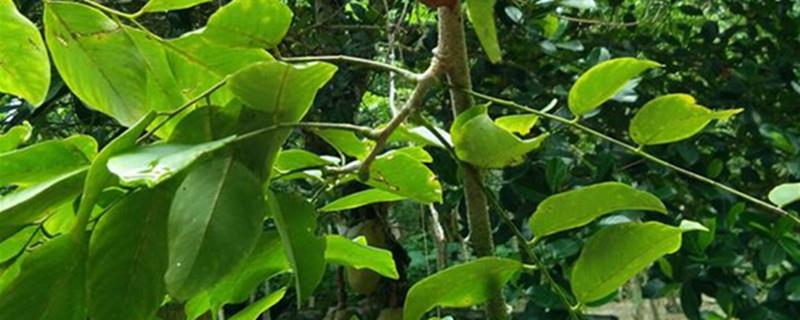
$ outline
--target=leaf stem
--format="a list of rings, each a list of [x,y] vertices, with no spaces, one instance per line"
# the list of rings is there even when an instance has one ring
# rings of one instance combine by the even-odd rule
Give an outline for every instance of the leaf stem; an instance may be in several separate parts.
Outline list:
[[[351,131],[363,135],[369,139],[374,140],[378,139],[379,136],[375,129],[368,127],[355,125],[347,123],[335,123],[313,122],[300,122],[298,123],[285,123],[277,124],[266,127],[239,135],[233,141],[238,142],[256,137],[263,134],[277,130],[291,128],[325,129],[333,129]]]
[[[518,240],[520,246],[536,268],[536,270],[540,270],[545,279],[559,298],[567,311],[569,312],[571,319],[582,319],[583,317],[578,308],[572,304],[569,297],[562,287],[559,285],[546,267],[538,257],[532,247],[528,242],[527,239],[509,216],[509,212],[502,206],[492,192],[488,188],[484,188],[484,192],[489,200],[490,204],[497,212],[503,223],[507,225]]]
[[[565,124],[579,130],[583,131],[596,137],[616,145],[631,153],[639,156],[657,164],[714,187],[723,190],[770,211],[790,219],[796,224],[800,226],[800,218],[781,208],[772,204],[729,186],[666,161],[642,150],[641,146],[634,146],[602,133],[586,126],[573,119],[568,119],[549,113],[544,112],[510,101],[469,90],[461,89],[476,97],[499,104],[515,108],[532,113],[544,118]]]
[[[406,69],[389,64],[368,59],[344,55],[324,55],[320,56],[287,57],[280,59],[287,62],[305,62],[318,61],[341,62],[359,64],[396,73],[412,81],[421,81],[423,76],[423,75]]]

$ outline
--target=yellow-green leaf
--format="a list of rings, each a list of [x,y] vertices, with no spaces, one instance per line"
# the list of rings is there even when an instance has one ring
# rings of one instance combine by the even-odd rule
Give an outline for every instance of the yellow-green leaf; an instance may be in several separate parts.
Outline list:
[[[160,12],[164,11],[177,10],[189,8],[199,4],[209,2],[213,0],[151,0],[139,11],[144,12]]]
[[[399,275],[396,269],[395,262],[391,252],[387,250],[369,246],[363,236],[352,240],[336,235],[327,235],[326,241],[325,259],[329,262],[351,267],[358,269],[369,269],[385,277],[392,279],[398,279]]]
[[[379,189],[370,189],[354,193],[335,200],[329,203],[319,210],[323,212],[329,212],[345,210],[356,208],[375,203],[386,202],[391,202],[406,199],[406,197]]]
[[[667,254],[676,252],[680,248],[682,233],[681,229],[655,222],[646,223],[629,223],[613,225],[602,229],[592,236],[585,245],[572,271],[571,278],[572,288],[579,302],[586,303],[601,299],[612,293],[626,282],[658,259]]]
[[[584,187],[550,196],[540,203],[529,221],[530,227],[535,236],[539,238],[556,233],[585,225],[599,217],[619,210],[645,210],[666,213],[666,208],[658,198],[651,194],[621,183],[613,182],[607,182]]]
[[[21,97],[33,105],[38,106],[45,100],[50,84],[50,64],[46,48],[36,25],[24,17],[16,8],[13,0],[0,0],[0,29],[3,33],[3,38],[0,42],[0,91]]]
[[[499,43],[494,18],[495,20],[494,7],[497,0],[467,0],[467,10],[469,19],[475,29],[476,33],[483,48],[489,59],[493,63],[499,63],[502,59],[502,55]]]
[[[692,96],[685,94],[670,94],[653,99],[645,104],[636,114],[631,121],[629,130],[632,140],[641,145],[652,145],[669,143],[686,139],[698,133],[713,120],[725,121],[734,115],[740,113],[744,109],[736,109],[713,111],[697,104]]]
[[[591,68],[579,77],[570,90],[568,97],[568,102],[569,108],[574,115],[580,116],[590,112],[598,107],[608,100],[615,96],[619,91],[623,89],[626,83],[638,76],[643,72],[652,68],[660,67],[660,64],[652,61],[633,58],[618,58],[605,61]]]
[[[277,0],[234,0],[218,10],[209,19],[205,33],[210,40],[233,47],[272,48],[279,44],[287,32],[291,23],[293,14],[287,5]]]
[[[443,307],[463,308],[483,303],[487,301],[497,289],[501,288],[518,272],[522,269],[522,263],[517,261],[503,258],[487,257],[448,268],[421,280],[412,286],[408,292],[404,306],[403,320],[420,320],[426,312],[438,306]]]
[[[771,202],[781,207],[785,206],[798,200],[800,200],[800,183],[788,183],[786,184],[782,184],[774,188],[769,192],[768,197]]]

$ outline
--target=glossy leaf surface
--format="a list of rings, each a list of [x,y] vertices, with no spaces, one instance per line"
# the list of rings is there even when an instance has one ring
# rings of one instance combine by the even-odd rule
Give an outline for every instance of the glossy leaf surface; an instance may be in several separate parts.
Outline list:
[[[598,107],[608,100],[615,96],[629,81],[635,78],[645,71],[652,68],[660,67],[661,65],[652,61],[633,58],[618,58],[605,61],[591,68],[581,75],[569,91],[568,100],[569,108],[574,115],[580,116],[590,112]]]
[[[212,1],[213,0],[151,0],[139,11],[146,12],[160,12],[164,11],[177,10],[189,8],[199,4]]]
[[[497,37],[497,32],[494,19],[495,19],[494,7],[497,0],[469,0],[467,3],[467,11],[469,19],[474,27],[479,40],[487,56],[492,63],[499,63],[502,59],[502,55]]]
[[[542,237],[566,230],[586,225],[597,218],[610,213],[623,210],[645,210],[666,213],[666,209],[664,205],[658,198],[651,194],[618,182],[606,182],[576,189],[550,196],[540,203],[529,222],[530,227],[536,237]]]
[[[796,201],[800,199],[800,183],[786,183],[778,186],[772,189],[769,193],[768,197],[771,202],[781,207],[787,205]]]
[[[326,238],[326,244],[325,259],[329,262],[352,267],[358,269],[369,269],[385,277],[395,280],[399,278],[391,251],[374,247],[368,246],[364,237],[360,237],[352,240],[336,235],[328,235]]]
[[[653,99],[643,106],[636,114],[631,121],[629,130],[632,140],[641,145],[652,145],[670,143],[689,138],[699,132],[713,120],[726,121],[735,114],[740,113],[743,109],[736,109],[713,111],[697,104],[692,96],[684,94],[670,94]]]
[[[323,212],[329,212],[345,210],[356,208],[375,203],[386,202],[391,202],[406,199],[406,197],[379,189],[367,189],[369,190],[360,191],[335,200],[329,203],[319,210]]]
[[[392,193],[403,196],[422,203],[442,202],[442,192],[440,183],[433,172],[420,160],[406,153],[399,150],[394,150],[386,153],[376,158],[370,167],[370,173],[369,180],[365,183],[371,186]]]
[[[612,293],[648,266],[664,255],[675,252],[681,247],[681,229],[654,222],[646,223],[628,223],[609,226],[602,229],[592,236],[585,245],[572,271],[571,282],[573,291],[580,302],[586,303],[601,299]]]
[[[0,91],[21,97],[36,106],[40,105],[47,95],[50,83],[50,63],[44,42],[36,26],[19,12],[16,8],[13,0],[0,0],[0,30],[3,30],[3,39],[0,43]]]
[[[218,10],[210,17],[206,29],[207,36],[215,42],[235,47],[273,48],[280,42],[288,31],[293,15],[288,6],[277,0],[234,0]]]

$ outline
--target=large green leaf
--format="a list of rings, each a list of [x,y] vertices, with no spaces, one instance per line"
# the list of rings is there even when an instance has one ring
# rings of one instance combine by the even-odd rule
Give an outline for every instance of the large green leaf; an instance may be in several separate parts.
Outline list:
[[[145,4],[145,6],[139,11],[144,12],[160,12],[167,11],[184,9],[192,7],[196,5],[212,1],[213,0],[151,0]]]
[[[474,106],[458,116],[452,125],[450,130],[456,154],[461,160],[483,168],[502,168],[520,163],[526,154],[539,147],[547,136],[546,133],[535,138],[523,140],[495,123],[487,114],[488,105]]]
[[[286,288],[284,287],[256,301],[234,315],[230,320],[256,320],[263,313],[283,299],[286,292]]]
[[[394,150],[377,157],[370,167],[370,171],[369,180],[365,183],[371,186],[386,191],[423,203],[442,202],[442,188],[440,183],[433,172],[419,159],[399,150]]]
[[[289,29],[293,14],[287,5],[277,0],[235,0],[218,10],[209,19],[205,33],[209,39],[219,43],[235,47],[271,48],[279,44]]]
[[[4,196],[0,197],[0,226],[17,226],[32,223],[55,213],[56,209],[65,203],[71,201],[81,193],[88,166],[66,173],[30,187],[16,191]]]
[[[571,278],[572,289],[579,301],[585,303],[599,300],[612,293],[638,273],[664,255],[675,252],[681,247],[681,229],[654,222],[646,223],[629,223],[613,225],[602,229],[592,236],[585,245],[572,271]]]
[[[85,303],[85,267],[86,249],[75,243],[72,237],[66,236],[61,236],[41,246],[25,257],[21,265],[19,273],[0,293],[0,319],[7,320],[17,319],[36,320],[86,320]]]
[[[0,134],[0,154],[6,153],[6,152],[14,150],[24,143],[29,140],[31,136],[32,126],[26,120],[23,124],[19,125],[13,127],[3,134]]]
[[[265,211],[261,183],[249,170],[231,156],[221,156],[200,164],[191,170],[179,187],[172,204],[168,224],[169,264],[165,279],[170,294],[179,299],[186,299],[210,287],[229,272],[248,255],[258,240]]]
[[[326,238],[326,245],[325,258],[328,262],[351,267],[358,269],[368,269],[374,271],[379,274],[391,279],[398,279],[399,277],[391,251],[374,247],[367,245],[366,238],[362,237],[351,240],[341,236],[335,235],[328,235]]]
[[[273,231],[262,233],[255,247],[248,257],[206,293],[209,304],[208,308],[215,311],[221,309],[225,304],[234,303],[241,303],[247,300],[251,295],[266,280],[274,276],[291,270],[287,257],[283,249],[279,234]]]
[[[788,183],[786,184],[782,184],[774,188],[769,192],[768,197],[771,202],[781,207],[787,205],[796,201],[800,199],[800,183]]]
[[[336,162],[331,161],[311,152],[301,149],[290,149],[288,150],[284,150],[280,152],[276,161],[273,169],[276,173],[283,174],[300,170],[313,168],[317,168],[336,164]]]
[[[550,196],[540,203],[529,221],[529,225],[535,236],[539,238],[559,232],[586,225],[598,217],[617,211],[626,210],[646,210],[667,213],[664,205],[658,198],[651,194],[621,183],[613,182],[607,182],[584,187]]]
[[[391,202],[406,199],[406,197],[382,190],[378,189],[370,189],[354,193],[335,200],[329,203],[319,210],[323,212],[329,212],[345,210],[356,208],[375,203],[386,202]]]
[[[568,102],[569,108],[574,115],[580,116],[590,112],[598,107],[608,100],[615,96],[619,91],[623,89],[627,82],[631,80],[647,70],[653,68],[659,67],[662,65],[652,61],[633,58],[618,58],[605,61],[591,68],[579,77],[570,90],[568,97]]]
[[[426,312],[437,306],[446,307],[467,307],[486,302],[497,289],[501,288],[518,272],[522,269],[522,264],[514,260],[499,258],[487,257],[451,267],[421,280],[412,286],[407,295],[404,307],[403,320],[420,320]]]
[[[110,158],[108,162],[108,169],[120,178],[121,182],[125,185],[154,187],[188,168],[197,161],[210,154],[227,146],[234,140],[235,136],[196,145],[166,144],[157,144],[141,147]]]
[[[50,84],[50,66],[47,51],[41,36],[35,24],[25,18],[16,8],[13,0],[0,0],[0,30],[3,30],[3,39],[0,43],[0,91],[21,97],[37,107],[45,100]]]
[[[51,179],[64,174],[87,166],[95,155],[97,147],[96,141],[88,136],[78,135],[62,140],[50,140],[24,148],[0,154],[0,186],[13,185],[21,187],[28,187]]]
[[[474,27],[479,40],[485,52],[492,63],[499,63],[502,59],[502,55],[497,37],[497,33],[494,18],[495,18],[494,9],[496,0],[469,0],[467,3],[467,9],[468,17]]]
[[[314,63],[295,65],[279,62],[266,62],[252,65],[236,73],[229,82],[229,87],[236,97],[252,109],[250,115],[243,115],[244,122],[240,127],[253,130],[283,123],[295,123],[301,120],[310,108],[318,90],[329,81],[337,69],[332,65],[325,63]],[[243,162],[256,172],[265,180],[269,177],[273,165],[281,146],[292,130],[284,129],[270,132],[239,144],[238,150]]]
[[[278,228],[284,248],[290,264],[295,274],[295,285],[297,292],[298,303],[310,297],[321,281],[326,267],[325,256],[326,244],[325,239],[316,236],[316,213],[312,205],[301,198],[292,195],[271,193],[268,200],[270,212]]]
[[[138,54],[132,41],[115,21],[109,18],[97,9],[73,2],[47,1],[44,14],[46,39],[55,65],[64,81],[72,91],[77,96],[89,106],[113,117],[124,125],[129,125],[142,117],[149,108],[146,93],[146,66],[142,57]]]
[[[695,100],[692,96],[684,94],[670,94],[653,99],[645,104],[636,114],[631,121],[629,130],[632,140],[641,145],[654,145],[679,141],[690,137],[699,132],[713,120],[726,121],[735,114],[740,113],[743,109],[736,109],[713,111],[696,104]]]
[[[11,227],[12,233],[7,238],[0,234],[0,263],[3,263],[15,257],[24,249],[28,242],[37,230],[38,226],[31,226],[23,228]]]
[[[167,220],[171,198],[171,191],[164,188],[139,190],[125,197],[103,216],[92,233],[89,252],[88,271],[88,303],[91,319],[102,320],[150,319],[161,304],[166,293],[163,277],[167,267]]]

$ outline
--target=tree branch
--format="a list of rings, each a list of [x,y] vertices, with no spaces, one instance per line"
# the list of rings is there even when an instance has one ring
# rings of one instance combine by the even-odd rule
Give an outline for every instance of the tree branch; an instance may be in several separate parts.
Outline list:
[[[587,133],[618,146],[633,154],[637,155],[657,164],[675,171],[696,180],[707,184],[730,193],[761,207],[769,211],[791,219],[795,224],[800,225],[800,218],[789,212],[779,207],[729,186],[671,163],[646,152],[639,147],[631,145],[585,126],[581,124],[575,119],[568,119],[552,114],[531,108],[511,101],[498,98],[470,90],[462,90],[476,97],[499,104],[519,109],[527,112],[532,113],[544,118],[565,124],[569,126]]]
[[[325,55],[321,56],[288,57],[281,58],[283,61],[290,62],[305,62],[320,61],[341,62],[365,65],[374,68],[381,69],[396,73],[412,81],[421,81],[424,76],[409,70],[389,64],[377,61],[356,57],[344,55]]]

